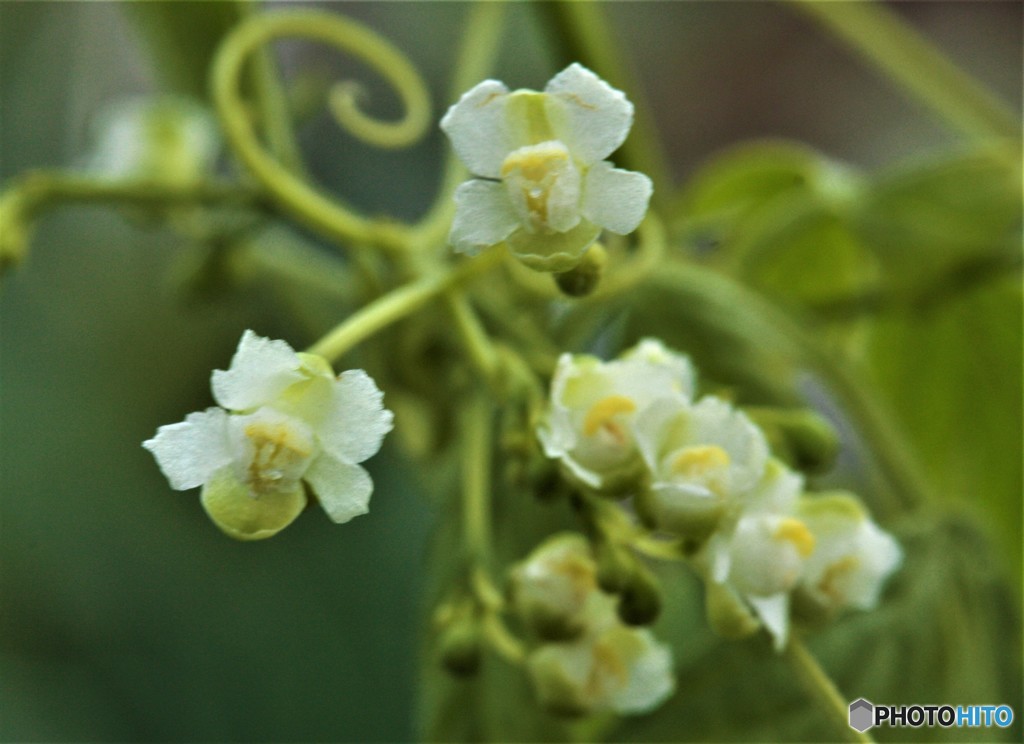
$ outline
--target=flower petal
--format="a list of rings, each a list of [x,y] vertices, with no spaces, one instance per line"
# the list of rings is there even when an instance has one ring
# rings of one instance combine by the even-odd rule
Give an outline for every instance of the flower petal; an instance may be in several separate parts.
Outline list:
[[[253,409],[271,401],[291,385],[306,378],[300,370],[302,363],[298,356],[286,342],[262,337],[247,329],[241,339],[228,371],[214,370],[212,378],[212,389],[215,400],[226,409],[237,411]]]
[[[153,453],[161,470],[168,479],[172,488],[178,490],[185,490],[196,487],[207,481],[211,474],[231,461],[231,456],[227,442],[227,413],[221,409],[211,407],[205,411],[188,414],[184,422],[159,427],[156,436],[144,442],[142,446]]]
[[[591,167],[585,179],[582,207],[582,214],[592,222],[618,234],[628,234],[637,228],[646,214],[653,187],[651,180],[642,173],[614,168],[608,161],[602,161]]]
[[[567,145],[579,161],[587,165],[603,160],[618,148],[626,138],[633,121],[633,106],[621,91],[614,89],[590,70],[576,62],[552,78],[546,87],[548,117],[556,137]]]
[[[520,221],[514,210],[503,183],[478,180],[470,180],[460,185],[455,192],[456,211],[449,237],[449,241],[456,252],[474,255],[484,248],[500,243],[520,226]]]
[[[459,158],[474,175],[495,178],[499,177],[501,164],[505,156],[513,149],[506,117],[506,106],[509,90],[502,82],[486,79],[464,94],[457,103],[451,106],[440,122],[440,126],[450,139]]]
[[[301,482],[296,482],[292,488],[258,496],[254,495],[247,485],[241,482],[230,467],[225,467],[215,473],[205,485],[201,494],[201,501],[209,516],[220,529],[230,536],[242,540],[255,540],[270,537],[286,527],[301,513],[308,501]]]
[[[327,455],[321,455],[312,464],[304,477],[311,486],[324,510],[333,521],[340,524],[369,511],[368,504],[373,488],[373,483],[368,473],[360,466],[341,462]]]
[[[393,413],[382,406],[383,395],[371,377],[362,370],[350,370],[343,373],[334,384],[329,414],[316,429],[324,450],[337,460],[349,464],[361,462],[379,451],[383,438],[393,427]]]
[[[634,715],[650,712],[664,702],[675,690],[672,653],[669,645],[657,642],[651,632],[645,629],[631,629],[627,631],[639,642],[639,649],[629,665],[628,680],[624,688],[616,692],[611,699],[611,708],[619,714]]]
[[[780,651],[785,648],[788,637],[789,619],[789,593],[779,593],[766,597],[747,596],[747,600],[751,605],[767,630],[773,638],[773,644],[776,651]]]

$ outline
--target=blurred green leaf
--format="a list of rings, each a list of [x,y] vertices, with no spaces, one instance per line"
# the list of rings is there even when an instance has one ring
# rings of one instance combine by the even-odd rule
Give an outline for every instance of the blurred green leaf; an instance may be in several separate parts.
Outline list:
[[[1022,180],[1018,149],[990,146],[933,156],[922,162],[896,168],[878,175],[860,203],[856,218],[857,230],[871,246],[885,266],[887,283],[890,289],[922,287],[934,282],[952,269],[987,257],[1020,253]]]
[[[961,500],[980,508],[1004,540],[1006,564],[1019,570],[1021,563],[1020,544],[1022,469],[1021,465],[1022,421],[1021,359],[1022,355],[1021,285],[1018,277],[1012,276],[927,309],[882,315],[874,324],[868,344],[868,363],[878,390],[898,418],[931,481],[934,492],[952,500]]]

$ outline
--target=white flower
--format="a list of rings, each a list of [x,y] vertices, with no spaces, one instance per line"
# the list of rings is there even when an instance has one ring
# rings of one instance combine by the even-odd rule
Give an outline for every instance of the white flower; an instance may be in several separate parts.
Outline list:
[[[456,213],[449,238],[456,251],[471,254],[504,241],[525,264],[543,271],[565,271],[572,268],[603,228],[624,235],[636,229],[645,215],[653,187],[648,176],[615,168],[605,159],[623,143],[633,121],[633,105],[617,90],[576,62],[552,78],[543,92],[520,90],[511,93],[503,83],[489,79],[468,90],[440,121],[457,154],[476,178],[462,184],[455,193]]]
[[[769,449],[763,433],[747,416],[723,400],[708,395],[694,405],[683,399],[666,400],[639,415],[635,424],[637,444],[650,474],[650,484],[639,497],[638,506],[647,519],[660,529],[682,535],[700,537],[712,529],[732,503],[761,480],[768,460]]]
[[[546,644],[534,651],[526,661],[540,702],[551,711],[574,714],[608,711],[628,715],[642,714],[651,711],[665,701],[675,689],[671,649],[666,644],[658,643],[649,630],[631,628],[614,621],[614,611],[606,623],[592,628],[579,638],[571,642]]]
[[[738,513],[709,538],[700,557],[707,564],[709,580],[721,585],[752,608],[760,621],[772,636],[777,649],[783,648],[788,637],[790,593],[802,576],[806,565],[816,548],[816,541],[807,524],[793,513],[797,500],[803,489],[803,479],[773,459],[768,464],[761,482],[746,497]]]
[[[664,399],[689,400],[694,388],[694,371],[688,358],[667,350],[658,340],[646,339],[616,361],[604,362],[592,356],[564,354],[559,360],[552,381],[550,410],[538,428],[538,436],[548,457],[559,459],[572,477],[589,487],[615,489],[637,475],[641,466],[633,432],[634,419],[657,401]]]
[[[561,533],[547,539],[510,573],[511,598],[517,612],[536,633],[547,638],[562,638],[574,636],[583,628],[587,609],[591,599],[599,592],[596,580],[597,568],[588,543],[581,535],[573,533]]]
[[[122,101],[105,110],[96,122],[97,142],[87,165],[88,169],[102,175],[119,178],[143,178],[181,185],[193,183],[207,174],[215,162],[221,143],[215,117],[209,110],[193,100],[172,96],[155,98],[135,98]]]
[[[268,340],[246,330],[227,371],[213,371],[212,394],[221,407],[187,415],[184,422],[160,427],[155,437],[142,444],[153,453],[173,489],[182,490],[203,486],[201,501],[213,521],[228,534],[239,539],[267,538],[287,526],[306,506],[305,480],[332,521],[343,523],[367,511],[373,484],[367,472],[357,464],[375,454],[392,425],[392,413],[382,407],[382,395],[371,378],[360,370],[347,371],[337,378],[324,358],[295,352],[285,341]]]
[[[876,525],[870,518],[859,500],[847,494],[829,494],[801,500],[797,511],[816,538],[817,548],[807,562],[800,588],[820,605],[831,611],[853,608],[867,610],[876,607],[885,580],[902,564],[902,550],[894,538]]]

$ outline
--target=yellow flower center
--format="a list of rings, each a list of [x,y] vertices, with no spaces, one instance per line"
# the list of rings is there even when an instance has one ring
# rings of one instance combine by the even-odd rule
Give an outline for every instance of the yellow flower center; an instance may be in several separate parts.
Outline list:
[[[510,153],[503,162],[500,175],[510,189],[521,193],[528,214],[535,227],[547,227],[549,219],[549,199],[561,173],[571,166],[568,152],[564,147],[556,146],[552,143],[527,147]]]
[[[600,431],[604,431],[621,444],[626,441],[626,434],[621,424],[616,417],[622,414],[634,413],[637,407],[633,399],[620,395],[612,395],[600,400],[589,409],[583,423],[583,432],[585,436],[593,436]]]
[[[282,486],[290,486],[301,474],[302,467],[313,453],[313,443],[302,433],[282,423],[276,422],[252,422],[243,431],[253,447],[253,455],[248,467],[248,482],[256,493],[260,494],[273,491]]]
[[[727,452],[721,447],[717,445],[702,445],[685,448],[674,457],[671,463],[671,471],[677,475],[689,478],[699,478],[708,474],[713,471],[729,465],[730,458]]]
[[[806,558],[813,552],[816,542],[815,538],[808,528],[805,523],[795,518],[789,517],[782,520],[774,533],[773,538],[789,541],[794,545],[801,556]]]

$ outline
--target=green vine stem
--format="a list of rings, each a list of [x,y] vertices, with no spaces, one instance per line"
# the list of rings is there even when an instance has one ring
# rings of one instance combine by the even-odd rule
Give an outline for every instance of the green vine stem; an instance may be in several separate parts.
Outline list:
[[[894,81],[966,135],[977,138],[1004,137],[1018,140],[1020,136],[1020,123],[1014,113],[979,83],[956,66],[928,41],[891,11],[876,2],[822,2],[818,0],[789,0],[791,6],[809,15],[837,35]]]
[[[857,731],[848,725],[848,703],[842,696],[833,682],[799,637],[793,636],[782,655],[795,673],[801,685],[819,708],[834,725],[838,739],[861,744],[869,744],[874,741],[869,735]]]
[[[503,257],[502,251],[492,250],[444,272],[430,275],[396,289],[372,302],[337,326],[309,348],[307,352],[321,356],[334,362],[359,343],[390,324],[410,314],[429,301],[457,285],[487,271],[499,263]]]
[[[375,144],[407,142],[411,134],[420,135],[430,120],[429,98],[424,84],[414,68],[397,49],[365,27],[335,14],[315,10],[263,14],[249,19],[238,26],[225,38],[215,58],[211,74],[212,95],[229,144],[263,187],[297,220],[335,240],[376,246],[396,252],[407,250],[409,242],[408,229],[391,222],[367,219],[336,200],[322,194],[289,171],[264,150],[253,131],[241,91],[240,78],[246,58],[261,45],[277,38],[291,36],[314,39],[333,45],[362,59],[379,71],[400,95],[406,110],[405,118],[396,123],[376,121],[365,115],[344,95],[334,101],[334,110],[352,133]]]

